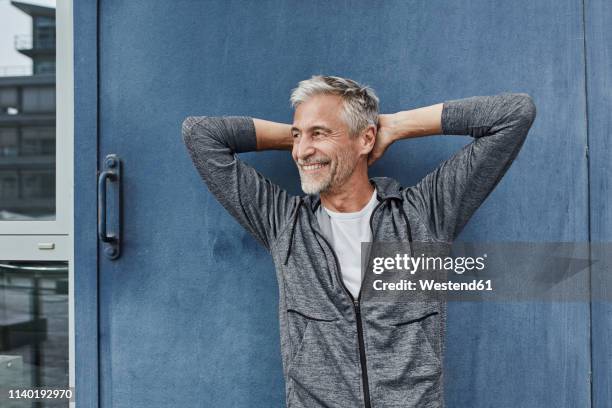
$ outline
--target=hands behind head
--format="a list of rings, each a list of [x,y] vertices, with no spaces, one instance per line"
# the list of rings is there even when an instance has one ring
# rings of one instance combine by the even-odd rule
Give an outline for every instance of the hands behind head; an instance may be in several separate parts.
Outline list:
[[[380,114],[378,118],[379,122],[376,137],[376,141],[373,148],[368,157],[368,166],[370,166],[382,156],[390,145],[395,141],[395,120],[393,114]]]

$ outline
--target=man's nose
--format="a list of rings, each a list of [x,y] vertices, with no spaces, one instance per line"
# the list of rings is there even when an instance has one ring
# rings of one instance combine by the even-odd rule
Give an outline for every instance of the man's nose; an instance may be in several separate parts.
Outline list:
[[[315,153],[315,149],[311,138],[307,136],[303,136],[298,139],[296,148],[297,150],[297,158],[301,160],[305,159]]]

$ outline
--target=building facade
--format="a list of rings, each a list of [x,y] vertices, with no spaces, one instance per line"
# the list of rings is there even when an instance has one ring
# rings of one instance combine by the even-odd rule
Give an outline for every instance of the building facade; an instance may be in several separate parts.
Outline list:
[[[12,5],[32,17],[32,28],[30,34],[15,36],[14,41],[15,50],[32,59],[31,75],[21,75],[15,70],[0,70],[0,220],[55,219],[55,164],[56,144],[55,119],[56,115],[55,78],[56,51],[55,40],[55,9],[47,7],[12,1]],[[20,73],[29,73],[27,68]]]

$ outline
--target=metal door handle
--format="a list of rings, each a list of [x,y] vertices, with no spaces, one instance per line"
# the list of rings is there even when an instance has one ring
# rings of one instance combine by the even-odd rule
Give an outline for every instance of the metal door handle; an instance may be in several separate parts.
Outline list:
[[[99,175],[98,184],[98,206],[99,210],[98,225],[98,231],[99,239],[104,242],[112,242],[117,238],[113,235],[107,235],[106,228],[106,213],[107,209],[106,204],[106,180],[109,179],[113,181],[116,179],[115,174],[110,171],[104,171]]]
[[[98,236],[103,245],[103,252],[106,257],[110,259],[117,259],[120,254],[120,228],[121,206],[121,163],[117,155],[111,154],[104,159],[104,170],[99,174],[98,181]],[[108,210],[106,201],[107,195],[107,180],[116,183],[116,191],[113,209],[112,218],[116,227],[115,233],[107,233],[107,212]]]

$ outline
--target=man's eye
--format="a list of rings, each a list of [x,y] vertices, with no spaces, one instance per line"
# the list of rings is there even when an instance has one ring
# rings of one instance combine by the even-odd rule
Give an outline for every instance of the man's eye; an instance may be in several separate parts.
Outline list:
[[[299,134],[295,133],[293,134],[293,138],[295,138],[299,137]]]

